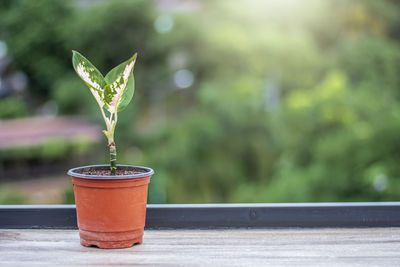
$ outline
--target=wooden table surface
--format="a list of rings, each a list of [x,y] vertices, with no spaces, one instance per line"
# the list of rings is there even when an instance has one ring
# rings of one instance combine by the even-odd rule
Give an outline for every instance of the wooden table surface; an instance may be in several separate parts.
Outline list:
[[[400,266],[400,228],[364,228],[342,229],[330,228],[326,229],[293,229],[249,230],[245,229],[235,230],[145,230],[144,243],[127,249],[105,250],[94,248],[87,248],[80,245],[77,230],[0,230],[0,266],[69,266],[82,265],[105,266],[127,266],[131,265],[156,266],[329,266]]]

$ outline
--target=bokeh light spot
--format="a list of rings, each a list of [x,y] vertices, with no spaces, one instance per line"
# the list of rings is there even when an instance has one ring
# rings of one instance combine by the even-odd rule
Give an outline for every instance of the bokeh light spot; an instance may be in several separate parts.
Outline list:
[[[188,70],[184,69],[177,71],[174,76],[174,81],[175,85],[179,88],[186,88],[190,87],[193,83],[194,81],[194,77],[192,72]]]
[[[1,41],[0,42],[0,59],[5,57],[7,53],[7,46],[5,42]]]
[[[159,33],[166,33],[171,31],[174,25],[174,23],[173,18],[169,15],[160,15],[155,21],[154,26],[155,30]]]

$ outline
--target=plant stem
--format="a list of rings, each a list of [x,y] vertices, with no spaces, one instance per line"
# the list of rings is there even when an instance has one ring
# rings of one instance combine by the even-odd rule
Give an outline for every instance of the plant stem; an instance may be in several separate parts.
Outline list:
[[[114,140],[114,134],[115,128],[117,121],[117,112],[110,114],[110,121],[112,122],[110,131],[111,139],[109,140],[110,154],[110,167],[111,175],[115,175],[116,173],[116,156],[117,158],[116,146]],[[114,120],[113,118],[114,115]]]
[[[110,153],[110,171],[111,175],[115,175],[116,173],[116,157],[117,155],[115,142],[112,140],[109,145]]]
[[[107,127],[107,130],[109,130],[108,127],[109,129],[109,124],[107,118],[101,105],[99,103],[99,105],[102,115]]]

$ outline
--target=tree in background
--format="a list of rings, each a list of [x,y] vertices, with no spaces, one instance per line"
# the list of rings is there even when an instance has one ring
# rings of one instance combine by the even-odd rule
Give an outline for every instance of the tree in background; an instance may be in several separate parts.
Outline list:
[[[138,1],[99,2],[31,1],[2,1],[0,8],[0,37],[6,41],[13,64],[29,76],[29,94],[36,99],[30,108],[37,109],[50,99],[57,105],[60,114],[87,114],[93,110],[80,110],[81,104],[92,100],[70,71],[68,58],[73,47],[96,61],[100,70],[107,70],[137,50],[139,55],[136,75],[139,109],[133,104],[127,111],[135,114],[119,124],[122,139],[131,146],[120,152],[121,160],[154,166],[157,171],[150,186],[150,202],[247,202],[310,201],[365,201],[394,200],[400,196],[400,170],[398,166],[400,146],[400,107],[399,103],[400,71],[399,22],[400,5],[395,1],[307,1],[307,5],[300,1],[196,1],[166,5],[162,2]]]

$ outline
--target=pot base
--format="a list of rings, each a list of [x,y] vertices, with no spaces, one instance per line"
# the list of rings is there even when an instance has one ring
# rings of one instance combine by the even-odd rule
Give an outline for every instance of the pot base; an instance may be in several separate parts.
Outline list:
[[[132,247],[133,245],[142,243],[142,237],[138,237],[138,238],[130,240],[118,241],[104,241],[86,240],[81,238],[80,241],[81,245],[88,247],[96,246],[97,247],[103,249],[115,249]]]
[[[132,231],[116,232],[95,232],[91,231],[79,230],[80,237],[80,241],[82,245],[88,247],[95,246],[106,249],[111,248],[126,248],[131,247],[136,244],[141,244],[143,239],[143,228],[137,229]]]

